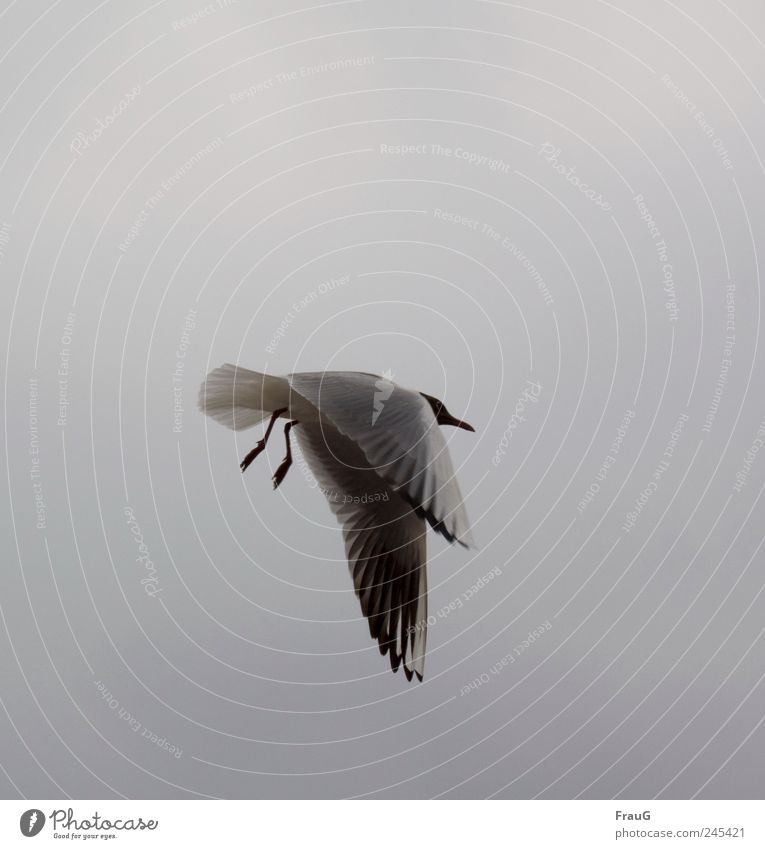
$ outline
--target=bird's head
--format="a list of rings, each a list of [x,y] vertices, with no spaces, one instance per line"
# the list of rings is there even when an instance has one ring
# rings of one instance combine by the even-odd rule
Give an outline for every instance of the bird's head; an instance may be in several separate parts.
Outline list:
[[[461,428],[473,432],[476,431],[471,425],[464,421],[458,419],[449,413],[442,401],[424,393],[420,393],[428,402],[432,409],[438,425],[449,425]]]

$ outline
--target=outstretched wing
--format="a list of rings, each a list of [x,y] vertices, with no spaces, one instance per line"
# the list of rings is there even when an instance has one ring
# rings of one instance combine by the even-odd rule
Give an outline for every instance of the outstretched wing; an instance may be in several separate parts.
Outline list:
[[[346,552],[355,590],[372,637],[377,640],[382,654],[388,653],[393,671],[402,663],[408,680],[415,674],[421,681],[423,676],[427,620],[426,529],[423,519],[414,512],[410,504],[371,469],[359,447],[331,425],[301,421],[294,430],[301,449],[334,513],[342,525]]]
[[[398,492],[436,530],[452,542],[456,540],[467,547],[472,544],[468,520],[446,443],[428,402],[417,392],[405,389],[384,378],[357,372],[294,373],[288,376],[292,389],[314,405],[343,434],[359,446],[368,464]]]

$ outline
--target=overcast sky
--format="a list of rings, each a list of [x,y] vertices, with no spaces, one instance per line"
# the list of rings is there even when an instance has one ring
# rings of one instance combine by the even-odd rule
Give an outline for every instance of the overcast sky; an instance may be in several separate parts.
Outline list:
[[[372,2],[55,3],[33,0],[7,8],[0,29],[0,319],[9,345],[3,359],[7,462],[0,630],[0,794],[9,797],[655,797],[762,798],[763,559],[765,402],[762,397],[760,238],[765,223],[764,12],[753,0],[709,4],[654,2]],[[393,374],[394,381],[439,397],[477,431],[445,430],[478,547],[469,552],[429,535],[430,630],[424,684],[392,675],[359,612],[334,516],[298,462],[276,493],[269,480],[284,451],[280,434],[243,477],[237,463],[260,437],[260,429],[234,434],[196,412],[196,392],[207,371],[225,361],[272,373],[341,369]]]

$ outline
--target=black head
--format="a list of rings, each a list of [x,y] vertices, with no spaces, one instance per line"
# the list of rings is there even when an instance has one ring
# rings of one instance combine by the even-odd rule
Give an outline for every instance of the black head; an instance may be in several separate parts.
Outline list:
[[[438,425],[451,425],[473,432],[475,429],[469,424],[452,416],[447,410],[443,402],[431,396],[424,393],[420,393],[428,402],[432,409]]]

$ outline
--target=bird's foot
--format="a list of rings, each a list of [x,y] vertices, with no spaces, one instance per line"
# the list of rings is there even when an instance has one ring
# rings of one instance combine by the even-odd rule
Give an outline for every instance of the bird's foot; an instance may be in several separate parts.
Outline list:
[[[286,454],[282,462],[276,471],[272,479],[275,490],[280,485],[292,463],[292,456],[290,440],[290,432],[293,426],[299,424],[298,420],[294,420],[287,423],[284,430],[286,446]]]
[[[265,439],[261,439],[257,444],[244,458],[240,464],[241,470],[243,474],[249,466],[260,453],[264,450],[266,443]]]
[[[278,487],[284,479],[291,464],[291,457],[286,457],[284,459],[277,469],[272,479],[274,489],[278,488]]]

